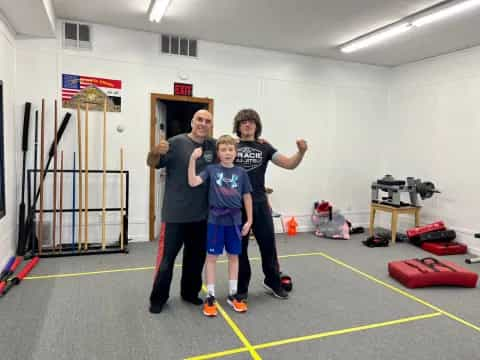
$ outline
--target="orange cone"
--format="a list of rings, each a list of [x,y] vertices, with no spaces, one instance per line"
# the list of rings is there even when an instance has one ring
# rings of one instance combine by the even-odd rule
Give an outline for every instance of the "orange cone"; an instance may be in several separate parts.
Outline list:
[[[297,234],[297,228],[298,224],[295,218],[296,217],[292,217],[287,223],[287,231],[288,235],[292,236]]]

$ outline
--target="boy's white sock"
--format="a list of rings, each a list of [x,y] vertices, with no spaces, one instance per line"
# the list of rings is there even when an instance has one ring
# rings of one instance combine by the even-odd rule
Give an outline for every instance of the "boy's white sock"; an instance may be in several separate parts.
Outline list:
[[[238,280],[229,280],[229,295],[234,295],[238,292],[237,291]]]
[[[208,296],[212,296],[215,297],[215,285],[213,284],[207,284],[207,288]]]

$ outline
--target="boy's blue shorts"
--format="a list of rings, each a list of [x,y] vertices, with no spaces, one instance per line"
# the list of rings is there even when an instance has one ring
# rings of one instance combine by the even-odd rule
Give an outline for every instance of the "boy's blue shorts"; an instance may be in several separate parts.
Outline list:
[[[241,234],[241,225],[220,225],[208,223],[207,236],[207,254],[216,255],[221,255],[223,252],[223,247],[228,254],[237,255],[241,254]]]

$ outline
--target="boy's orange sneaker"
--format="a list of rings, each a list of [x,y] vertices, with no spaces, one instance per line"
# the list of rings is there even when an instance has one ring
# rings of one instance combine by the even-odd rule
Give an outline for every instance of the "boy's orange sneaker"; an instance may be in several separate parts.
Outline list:
[[[241,313],[245,312],[248,310],[248,306],[246,301],[237,297],[236,295],[229,295],[227,298],[227,303],[232,307],[234,311]]]
[[[211,296],[207,297],[204,303],[203,309],[203,313],[204,315],[209,317],[213,317],[217,316],[217,310],[216,301],[214,296]]]

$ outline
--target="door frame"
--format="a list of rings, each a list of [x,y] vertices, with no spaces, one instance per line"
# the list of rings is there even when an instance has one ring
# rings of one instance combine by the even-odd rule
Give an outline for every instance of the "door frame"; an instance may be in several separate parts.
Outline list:
[[[156,105],[158,100],[194,103],[199,103],[207,105],[207,109],[213,116],[213,106],[214,100],[209,98],[192,97],[184,96],[180,96],[165,94],[151,93],[151,110],[150,133],[150,150],[155,146],[156,120]],[[155,169],[151,168],[149,177],[150,181],[149,192],[149,241],[154,241],[155,231],[155,193],[156,189],[155,178]]]

